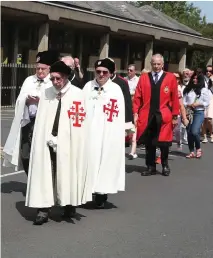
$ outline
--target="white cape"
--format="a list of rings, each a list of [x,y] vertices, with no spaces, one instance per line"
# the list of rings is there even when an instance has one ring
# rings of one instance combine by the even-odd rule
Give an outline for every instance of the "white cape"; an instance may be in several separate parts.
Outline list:
[[[87,125],[87,151],[88,157],[87,171],[92,177],[93,192],[102,193],[115,193],[125,190],[125,110],[123,93],[118,85],[114,83],[109,79],[100,94],[93,88],[98,87],[96,80],[88,82],[83,89],[86,101],[87,119],[86,121]],[[116,112],[113,113],[112,120],[110,117],[110,112],[105,109],[110,109],[114,106]]]
[[[32,75],[32,76],[27,77],[23,84],[19,95],[16,101],[15,110],[15,114],[11,127],[7,140],[3,149],[4,160],[3,165],[3,166],[8,167],[15,167],[15,171],[22,169],[22,164],[20,160],[20,153],[21,131],[21,127],[27,125],[30,121],[29,115],[28,108],[26,105],[26,99],[28,95],[35,95],[35,92],[37,92],[37,85],[36,83],[37,79],[36,75]],[[49,79],[49,75],[44,79],[44,83],[42,85],[40,90],[42,90],[42,88],[49,87],[53,84],[51,82]]]
[[[47,143],[50,140],[58,102],[55,91],[53,87],[47,89],[42,93],[37,113],[35,124],[31,150],[28,179],[26,201],[26,206],[39,208],[44,207],[50,207],[55,205],[54,193],[56,192],[58,204],[62,206],[70,205],[77,206],[92,200],[92,196],[90,179],[86,173],[84,152],[85,130],[84,121],[80,122],[81,127],[73,126],[75,120],[81,118],[81,114],[85,112],[82,108],[84,108],[84,101],[83,92],[69,83],[67,85],[68,89],[61,100],[61,108],[58,131],[57,142],[57,161],[56,184],[57,188],[55,192],[52,180],[52,173],[50,153]],[[74,115],[69,116],[69,112],[75,111],[75,101],[80,101],[78,116]],[[74,109],[70,110],[72,106]]]

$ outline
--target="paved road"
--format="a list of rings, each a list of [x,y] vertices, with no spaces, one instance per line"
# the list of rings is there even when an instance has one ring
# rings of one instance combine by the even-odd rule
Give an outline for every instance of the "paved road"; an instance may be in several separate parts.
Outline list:
[[[119,257],[126,258],[213,258],[213,173],[212,165],[213,143],[204,145],[204,157],[200,160],[186,160],[182,153],[173,152],[170,158],[170,164],[172,168],[172,174],[169,178],[158,175],[150,177],[141,177],[140,173],[144,165],[144,152],[139,149],[139,158],[133,161],[126,161],[126,191],[109,197],[110,204],[107,210],[92,210],[90,206],[78,209],[80,219],[69,223],[60,221],[59,208],[53,209],[53,217],[50,222],[40,227],[33,226],[32,221],[35,215],[35,211],[24,206],[24,194],[26,186],[26,177],[24,173],[16,175],[7,175],[1,178],[2,204],[2,258],[115,258]],[[7,114],[2,116],[2,145],[6,139],[12,116]],[[2,175],[13,171],[2,169]]]

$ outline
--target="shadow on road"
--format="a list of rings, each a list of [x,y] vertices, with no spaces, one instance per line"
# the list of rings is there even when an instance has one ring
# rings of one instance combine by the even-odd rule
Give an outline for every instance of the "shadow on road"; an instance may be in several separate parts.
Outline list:
[[[168,154],[171,155],[173,155],[181,157],[186,157],[187,154],[183,152],[179,151],[172,151]]]
[[[25,183],[15,181],[11,181],[9,182],[5,182],[1,184],[1,193],[7,193],[9,194],[13,192],[19,192],[23,194],[23,196],[26,196],[26,190],[27,184]]]
[[[76,213],[75,217],[72,219],[65,219],[62,217],[63,211],[63,207],[55,206],[53,208],[52,206],[49,216],[49,218],[54,221],[59,223],[63,221],[65,221],[69,223],[75,224],[74,220],[79,221],[83,218],[87,217],[86,216],[82,214],[78,213]],[[16,203],[16,209],[25,220],[33,222],[35,218],[37,213],[37,209],[35,208],[30,208],[25,206],[25,202],[23,201],[21,201]]]
[[[97,209],[94,202],[89,202],[85,204],[79,207],[81,207],[81,208],[89,210],[97,210]],[[107,201],[105,205],[105,209],[104,207],[105,211],[107,209],[113,209],[118,207],[116,206],[112,203]]]
[[[146,170],[146,167],[142,166],[134,165],[127,165],[126,163],[126,173],[130,174],[134,172],[139,173],[140,173]]]
[[[16,208],[17,210],[23,218],[24,218],[28,221],[33,221],[35,219],[36,213],[36,209],[30,208],[25,206],[25,201],[20,201],[16,203]]]

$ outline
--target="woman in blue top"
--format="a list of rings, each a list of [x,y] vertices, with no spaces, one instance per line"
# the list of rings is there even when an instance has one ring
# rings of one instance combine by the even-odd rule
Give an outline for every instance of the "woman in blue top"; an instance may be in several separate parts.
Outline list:
[[[202,152],[200,146],[200,132],[202,124],[204,120],[204,114],[205,106],[206,108],[209,104],[209,94],[208,89],[205,88],[205,84],[203,75],[201,74],[199,75],[194,72],[191,78],[189,83],[186,87],[183,92],[183,103],[187,111],[189,122],[189,124],[187,128],[188,140],[188,146],[190,151],[189,155],[186,156],[186,158],[201,158],[202,154]],[[196,150],[196,156],[195,153],[195,148]]]

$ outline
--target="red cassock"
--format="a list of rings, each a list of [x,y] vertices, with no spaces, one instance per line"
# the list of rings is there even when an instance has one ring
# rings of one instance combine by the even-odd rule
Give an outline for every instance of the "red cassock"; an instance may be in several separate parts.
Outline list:
[[[176,79],[173,74],[168,72],[164,72],[156,84],[154,83],[152,74],[150,73],[141,75],[136,90],[134,97],[133,104],[133,110],[134,114],[138,112],[137,133],[137,140],[138,144],[146,143],[151,139],[153,145],[161,146],[170,145],[172,144],[173,134],[172,117],[179,114],[179,109],[178,88]]]

